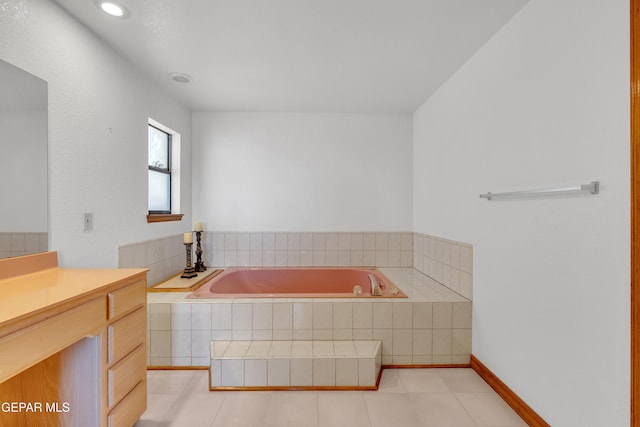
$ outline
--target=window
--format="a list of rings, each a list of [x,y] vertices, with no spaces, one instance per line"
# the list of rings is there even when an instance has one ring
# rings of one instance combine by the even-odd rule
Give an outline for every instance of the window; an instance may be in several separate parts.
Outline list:
[[[182,214],[176,214],[179,210],[179,155],[180,135],[157,122],[149,119],[148,130],[148,213],[147,218],[148,222],[170,221],[182,219]]]
[[[171,213],[171,135],[149,124],[148,129],[148,141],[149,197],[148,202],[150,214],[167,214]]]

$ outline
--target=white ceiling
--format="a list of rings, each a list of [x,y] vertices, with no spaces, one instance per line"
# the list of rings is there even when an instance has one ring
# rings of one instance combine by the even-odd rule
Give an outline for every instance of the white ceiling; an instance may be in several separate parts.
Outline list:
[[[92,0],[55,0],[168,91],[194,111],[276,111],[299,112],[409,113],[414,111],[529,0],[122,0],[132,14],[126,19],[112,18],[101,12]],[[187,73],[194,79],[190,84],[175,83],[167,75],[172,72]]]

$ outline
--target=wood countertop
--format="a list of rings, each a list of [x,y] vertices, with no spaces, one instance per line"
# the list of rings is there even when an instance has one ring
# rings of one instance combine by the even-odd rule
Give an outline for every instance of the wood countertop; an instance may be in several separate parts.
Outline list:
[[[134,278],[146,273],[147,269],[79,269],[55,267],[7,278],[0,280],[0,328],[9,322],[85,297],[89,297],[94,293],[107,286],[112,286],[118,282],[127,282]]]
[[[55,268],[29,274],[10,279],[0,280],[0,328],[6,322],[39,312],[90,294],[106,286],[113,286],[115,282],[126,281],[147,271],[143,269],[122,269],[118,270],[100,269],[80,269]]]

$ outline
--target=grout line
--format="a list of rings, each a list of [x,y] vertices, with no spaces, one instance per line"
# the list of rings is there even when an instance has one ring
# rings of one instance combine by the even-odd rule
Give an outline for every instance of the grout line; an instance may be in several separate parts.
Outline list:
[[[460,400],[455,392],[451,391],[450,393],[456,401],[464,411],[474,423],[476,426],[480,426],[477,421],[473,416],[467,409],[465,405]]]
[[[229,395],[228,393],[225,393],[221,403],[216,412],[210,424],[210,427],[214,425],[216,420],[219,415],[221,410],[226,402],[227,399]]]

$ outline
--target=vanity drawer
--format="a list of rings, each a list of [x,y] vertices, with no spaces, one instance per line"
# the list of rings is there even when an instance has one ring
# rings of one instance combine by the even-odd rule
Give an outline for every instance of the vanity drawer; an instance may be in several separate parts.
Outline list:
[[[108,306],[109,319],[112,319],[132,309],[137,306],[142,305],[146,302],[146,281],[142,279],[133,284],[109,293],[108,296]]]
[[[145,342],[146,336],[146,307],[143,306],[130,314],[115,322],[109,325],[107,329],[108,337],[108,363],[112,363],[120,359],[136,347]]]
[[[124,397],[128,393],[141,381],[145,380],[146,374],[146,357],[144,345],[139,345],[135,350],[108,370],[108,406],[112,407]]]
[[[106,306],[104,296],[87,302],[77,307],[60,313],[17,332],[0,338],[0,383],[5,380],[76,342],[80,338],[95,334],[104,323],[106,319]]]
[[[146,381],[142,381],[111,411],[107,418],[108,427],[127,427],[132,426],[140,417],[146,409],[147,390],[146,385]]]

